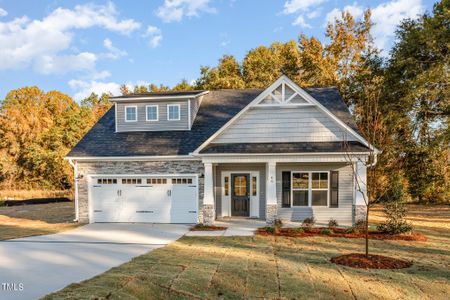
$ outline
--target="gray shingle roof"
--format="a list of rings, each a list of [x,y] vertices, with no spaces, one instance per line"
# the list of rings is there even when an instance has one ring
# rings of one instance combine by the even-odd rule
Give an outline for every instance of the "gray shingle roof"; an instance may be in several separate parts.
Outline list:
[[[115,133],[115,111],[114,106],[106,113],[67,155],[69,157],[102,157],[115,156],[119,157],[134,156],[157,156],[186,155],[192,152],[197,148],[261,93],[263,89],[244,89],[242,90],[222,90],[212,91],[205,95],[193,125],[190,131],[156,131],[134,132],[123,132]],[[304,89],[352,129],[357,130],[356,125],[348,109],[336,88],[308,88]]]
[[[155,97],[163,97],[168,96],[166,97],[175,96],[194,96],[202,93],[206,91],[204,90],[192,90],[188,91],[174,91],[154,92],[136,93],[132,93],[120,96],[112,97],[109,98],[113,100],[125,98],[135,98],[144,97],[148,98]]]
[[[330,152],[366,152],[370,149],[359,142],[353,142],[347,142],[346,146],[343,142],[302,142],[280,143],[242,143],[210,144],[203,149],[200,153],[205,154],[219,154],[223,153],[248,154],[280,153],[310,153],[317,152],[321,153]]]

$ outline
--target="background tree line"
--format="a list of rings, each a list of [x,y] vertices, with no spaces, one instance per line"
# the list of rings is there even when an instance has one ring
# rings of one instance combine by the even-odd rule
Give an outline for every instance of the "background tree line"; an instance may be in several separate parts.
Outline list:
[[[268,47],[262,46],[249,50],[241,62],[231,55],[224,55],[215,67],[201,66],[200,77],[192,84],[184,80],[172,88],[162,85],[136,86],[132,89],[123,84],[121,88],[121,94],[166,91],[171,90],[264,88],[277,79],[281,74],[285,74],[302,87],[315,86],[337,86],[345,101],[350,107],[363,134],[367,136],[377,132],[370,140],[383,151],[376,166],[375,185],[370,188],[377,199],[391,193],[392,182],[399,182],[404,190],[402,194],[406,198],[423,202],[448,202],[450,198],[450,136],[449,127],[450,101],[449,75],[450,61],[450,0],[444,0],[434,5],[432,13],[425,14],[416,19],[404,19],[396,31],[397,39],[389,55],[382,56],[374,45],[371,35],[370,9],[366,11],[362,20],[356,20],[347,12],[326,27],[327,42],[323,43],[318,38],[301,35],[298,40],[284,43],[275,42]],[[44,92],[37,87],[26,87],[10,91],[0,105],[0,186],[11,188],[47,188],[66,189],[72,186],[72,171],[67,163],[62,160],[64,156],[110,106],[107,94],[100,96],[93,94],[78,104],[68,96],[57,91]]]

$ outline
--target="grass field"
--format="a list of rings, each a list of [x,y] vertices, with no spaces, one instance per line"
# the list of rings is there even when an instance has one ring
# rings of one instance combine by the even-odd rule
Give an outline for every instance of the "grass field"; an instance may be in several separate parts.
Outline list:
[[[63,203],[37,204],[31,205],[25,205],[6,207],[0,207],[0,240],[31,236],[37,235],[50,234],[74,228],[78,226],[78,224],[73,222],[74,216],[74,206],[73,202],[65,202]]]
[[[264,237],[184,237],[170,245],[134,259],[129,262],[91,279],[78,284],[73,284],[58,292],[47,296],[46,299],[255,299],[436,299],[447,299],[450,292],[450,206],[431,207],[411,206],[409,218],[416,226],[416,230],[425,233],[430,239],[426,242],[388,241],[370,240],[371,253],[412,260],[414,264],[411,268],[396,270],[372,270],[356,269],[330,264],[329,259],[334,256],[354,252],[363,252],[364,239],[352,239],[321,237],[300,238]],[[380,209],[376,208],[373,212],[372,222],[380,222],[382,218]]]

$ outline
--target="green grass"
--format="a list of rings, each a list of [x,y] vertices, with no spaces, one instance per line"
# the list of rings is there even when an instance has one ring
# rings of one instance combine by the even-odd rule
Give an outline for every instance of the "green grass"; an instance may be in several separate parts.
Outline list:
[[[386,241],[370,240],[371,253],[413,260],[414,264],[412,268],[397,270],[370,270],[354,269],[329,263],[329,259],[334,256],[354,252],[363,252],[364,239],[353,239],[322,237],[298,238],[272,237],[184,237],[172,244],[136,258],[131,261],[84,282],[71,285],[58,292],[49,295],[44,299],[253,299],[257,298],[274,299],[345,299],[349,298],[366,299],[446,299],[450,293],[450,233],[448,229],[448,219],[441,220],[430,222],[430,226],[421,226],[420,230],[429,236],[429,242]]]

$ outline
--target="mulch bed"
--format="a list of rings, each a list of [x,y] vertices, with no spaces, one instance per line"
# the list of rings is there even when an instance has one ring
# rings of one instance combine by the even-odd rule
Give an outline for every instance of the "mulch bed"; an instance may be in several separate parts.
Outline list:
[[[408,261],[380,255],[375,255],[369,254],[368,256],[364,255],[366,254],[354,253],[349,254],[331,258],[330,261],[336,264],[343,265],[355,268],[372,269],[398,269],[407,268],[413,265],[412,261]]]
[[[264,236],[274,235],[278,236],[293,237],[300,237],[323,236],[335,237],[354,238],[365,238],[365,232],[357,232],[349,233],[344,230],[346,229],[338,228],[333,229],[328,235],[320,232],[325,228],[315,228],[305,229],[299,232],[296,228],[281,228],[278,234],[276,234],[269,232],[264,228],[259,228],[256,232],[256,234]],[[416,241],[427,241],[427,237],[419,233],[402,234],[394,235],[389,234],[378,231],[369,231],[369,239],[384,240],[393,240]]]
[[[210,225],[209,226],[207,225],[198,224],[194,226],[189,230],[194,231],[222,231],[227,229],[227,227],[225,227]]]

